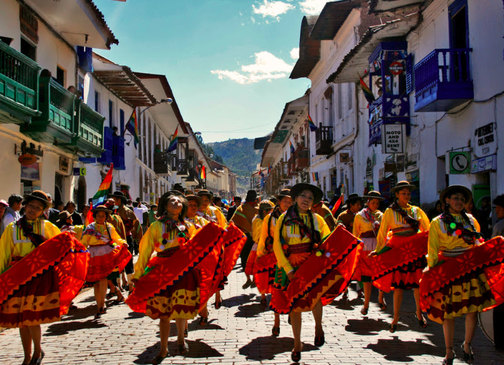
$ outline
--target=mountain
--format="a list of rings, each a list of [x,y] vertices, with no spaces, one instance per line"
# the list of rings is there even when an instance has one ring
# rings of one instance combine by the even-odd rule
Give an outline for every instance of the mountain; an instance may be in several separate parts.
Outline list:
[[[241,138],[243,139],[231,139],[222,142],[208,143],[206,144],[212,148],[216,156],[222,157],[223,163],[230,168],[233,173],[237,174],[237,187],[239,195],[245,195],[246,191],[249,190],[251,174],[256,171],[257,167],[261,160],[261,156],[262,150],[254,150],[254,139]]]

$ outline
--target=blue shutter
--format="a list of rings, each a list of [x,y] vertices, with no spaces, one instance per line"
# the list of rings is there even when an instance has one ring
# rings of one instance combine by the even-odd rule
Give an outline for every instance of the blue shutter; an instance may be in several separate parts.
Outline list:
[[[113,157],[114,169],[119,170],[125,170],[124,146],[125,139],[119,136],[115,136],[114,139],[114,152]]]
[[[112,161],[112,153],[114,145],[113,136],[113,131],[110,127],[105,127],[104,130],[103,145],[104,151],[101,156],[97,161],[102,164],[107,165],[111,163]]]
[[[413,73],[414,75],[413,55],[409,54],[406,59],[405,61],[406,65],[406,94],[410,94],[414,89],[414,82]]]
[[[92,59],[92,48],[88,47],[77,46],[77,53],[79,62],[79,66],[83,71],[88,72],[93,72]]]

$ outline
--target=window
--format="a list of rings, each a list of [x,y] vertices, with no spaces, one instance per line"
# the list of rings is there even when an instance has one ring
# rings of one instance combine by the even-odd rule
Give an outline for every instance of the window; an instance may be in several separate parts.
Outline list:
[[[342,97],[342,84],[338,83],[337,90],[337,111],[338,121],[343,118],[342,105],[343,104]]]
[[[80,93],[80,97],[83,98],[84,94],[84,79],[79,73],[78,80],[78,88],[77,88]]]
[[[100,93],[96,91],[95,92],[95,111],[99,113],[100,113]]]
[[[65,70],[57,66],[56,79],[56,80],[60,85],[64,86],[65,84]]]
[[[21,38],[21,53],[33,60],[36,61],[36,47],[27,41],[22,37]]]
[[[463,49],[469,47],[468,20],[467,7],[467,0],[456,0],[449,6],[450,38],[450,48],[454,48]]]
[[[113,115],[113,103],[110,99],[108,103],[108,117],[109,127],[113,127],[114,126]]]
[[[120,132],[122,136],[124,133],[125,125],[124,114],[124,110],[120,109]]]
[[[353,97],[353,91],[352,84],[349,83],[348,86],[348,110],[352,110],[353,104],[352,105]]]

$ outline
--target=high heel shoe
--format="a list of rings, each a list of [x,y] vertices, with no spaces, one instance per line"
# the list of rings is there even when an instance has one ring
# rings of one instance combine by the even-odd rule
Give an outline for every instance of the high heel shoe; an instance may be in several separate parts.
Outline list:
[[[29,361],[29,365],[39,365],[41,364],[43,359],[45,355],[45,354],[42,350],[40,356],[41,357],[34,359],[36,358],[32,358],[30,362]]]
[[[183,344],[179,344],[178,347],[179,353],[180,355],[184,355],[188,353],[189,351],[189,347],[185,340]]]
[[[380,311],[381,309],[382,311],[387,309],[387,305],[385,301],[377,303],[379,304]]]
[[[222,304],[222,300],[221,299],[218,303],[217,301],[213,304],[215,305],[215,309],[220,309]]]
[[[324,345],[325,343],[325,335],[323,332],[321,336],[315,336],[314,343],[315,346],[320,347]]]
[[[464,360],[466,363],[471,364],[474,362],[474,355],[472,349],[472,348],[469,344],[470,352],[468,353],[465,352],[465,342],[461,345],[462,351],[463,349]]]
[[[390,324],[389,331],[390,333],[394,333],[397,329],[397,324]]]
[[[292,351],[291,354],[291,360],[296,363],[298,363],[301,359],[301,352],[299,351],[295,352],[297,351]]]
[[[420,327],[422,328],[426,328],[428,324],[427,323],[427,322],[423,316],[422,314],[419,318],[416,314],[416,317],[418,321]]]

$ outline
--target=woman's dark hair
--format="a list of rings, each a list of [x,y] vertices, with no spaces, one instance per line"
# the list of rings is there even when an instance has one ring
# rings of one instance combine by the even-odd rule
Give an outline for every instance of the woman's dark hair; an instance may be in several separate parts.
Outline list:
[[[450,191],[444,196],[444,199],[449,198],[455,194],[458,193],[462,193],[465,197],[466,192],[464,190],[455,188]],[[461,214],[465,223],[471,225],[472,227],[472,223],[466,213],[466,211],[464,207],[461,213]],[[449,210],[449,205],[448,205],[445,200],[444,205],[444,213],[451,216],[451,214]]]
[[[270,208],[272,209],[260,210],[259,209],[258,215],[260,219],[264,219],[273,209],[273,207]]]
[[[183,221],[182,220],[187,217],[188,206],[188,202],[186,198],[185,197],[181,195],[171,194],[166,194],[161,197],[161,198],[158,205],[158,210],[156,215],[159,217],[162,217],[167,214],[167,204],[171,198],[176,197],[177,197],[181,200],[182,204],[183,205],[182,210],[179,216],[179,220]]]
[[[64,210],[68,210],[68,207],[71,203],[74,207],[75,210],[77,206],[75,202],[73,201],[68,201],[64,207]]]

